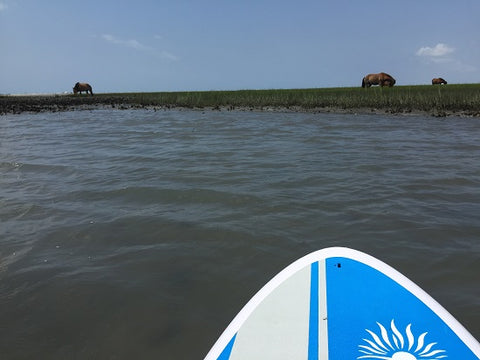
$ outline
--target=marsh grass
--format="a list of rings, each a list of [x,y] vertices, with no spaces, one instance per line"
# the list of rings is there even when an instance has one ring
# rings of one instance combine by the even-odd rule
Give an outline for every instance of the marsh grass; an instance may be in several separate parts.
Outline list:
[[[84,106],[95,106],[102,105],[122,108],[151,107],[171,108],[176,107],[204,109],[202,108],[216,109],[225,108],[230,110],[237,109],[244,110],[287,109],[299,111],[368,111],[394,113],[423,112],[440,116],[456,114],[480,116],[480,84],[448,84],[450,85],[395,86],[391,88],[372,87],[366,90],[360,87],[350,88],[285,89],[273,90],[204,91],[178,92],[124,93],[99,93],[94,96],[80,95],[52,96],[0,96],[0,113],[31,111],[58,111],[78,108]]]
[[[186,107],[189,108],[218,108],[222,107],[239,108],[263,108],[270,107],[312,109],[321,108],[344,109],[362,109],[383,110],[389,112],[401,112],[422,111],[434,113],[449,112],[465,112],[475,114],[480,113],[480,84],[461,84],[457,85],[435,86],[430,85],[414,86],[397,86],[390,88],[373,87],[368,89],[356,88],[340,88],[269,90],[208,91],[180,92],[133,93],[113,94],[102,94],[98,96],[120,96],[129,103],[145,106]]]

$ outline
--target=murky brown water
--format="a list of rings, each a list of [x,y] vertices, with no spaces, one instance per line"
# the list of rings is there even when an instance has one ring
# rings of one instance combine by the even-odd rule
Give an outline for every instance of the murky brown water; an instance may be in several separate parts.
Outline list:
[[[307,253],[328,246],[346,246],[368,252],[398,269],[431,294],[480,339],[480,128],[479,119],[401,116],[234,112],[94,110],[73,112],[11,115],[0,116],[0,358],[11,359],[202,359],[231,319],[259,288],[288,264]]]

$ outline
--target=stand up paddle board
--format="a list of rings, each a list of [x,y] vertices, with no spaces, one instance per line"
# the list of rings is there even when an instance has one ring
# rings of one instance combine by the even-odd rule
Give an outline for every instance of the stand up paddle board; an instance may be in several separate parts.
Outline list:
[[[364,253],[346,248],[335,247],[316,251],[298,260],[283,270],[269,282],[248,302],[223,333],[204,360],[277,360],[281,359],[298,360],[437,360],[441,359],[464,360],[480,359],[480,344],[459,322],[428,294],[396,270],[377,259]]]

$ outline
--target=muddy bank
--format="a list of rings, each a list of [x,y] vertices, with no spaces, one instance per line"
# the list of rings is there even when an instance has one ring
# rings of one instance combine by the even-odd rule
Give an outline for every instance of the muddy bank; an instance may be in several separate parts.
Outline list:
[[[103,108],[132,109],[147,109],[158,110],[181,109],[214,110],[261,110],[261,108],[255,107],[247,107],[219,106],[207,107],[189,106],[174,104],[160,104],[149,102],[138,101],[138,98],[134,95],[129,96],[124,94],[118,95],[114,94],[110,95],[103,94],[99,95],[72,95],[0,95],[0,114],[19,114],[25,112],[33,112],[31,113],[46,112],[73,111],[78,110],[90,110]]]
[[[117,106],[123,103],[130,103],[129,98],[122,96],[114,96],[66,95],[19,95],[15,96],[0,96],[0,114],[4,114],[11,113],[16,114],[24,112],[50,112],[65,111],[95,108],[102,106]]]
[[[148,101],[133,94],[123,94],[75,95],[0,95],[0,115],[7,114],[17,114],[25,112],[50,112],[84,110],[90,110],[104,108],[166,110],[175,109],[179,110],[220,111],[258,111],[281,112],[339,113],[356,114],[418,114],[441,117],[450,116],[466,116],[480,117],[480,112],[465,110],[457,111],[453,110],[447,111],[434,109],[429,111],[413,110],[409,107],[403,108],[373,108],[351,107],[319,106],[307,107],[301,106],[239,105],[191,106],[175,103],[163,103],[156,101]]]

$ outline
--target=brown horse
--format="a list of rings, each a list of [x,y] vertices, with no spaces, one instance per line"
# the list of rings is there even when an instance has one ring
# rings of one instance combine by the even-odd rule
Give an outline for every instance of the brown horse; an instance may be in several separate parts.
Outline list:
[[[73,88],[73,90],[74,94],[81,93],[85,91],[88,94],[89,91],[91,95],[93,95],[92,88],[88,83],[81,83],[77,82]]]
[[[432,79],[432,85],[439,84],[445,84],[446,86],[447,82],[447,80],[446,82],[443,78],[436,78]]]
[[[365,76],[362,80],[362,88],[369,87],[373,85],[380,85],[381,87],[386,86],[392,87],[395,83],[396,82],[394,78],[388,74],[381,72],[382,73],[374,74],[369,74]]]

